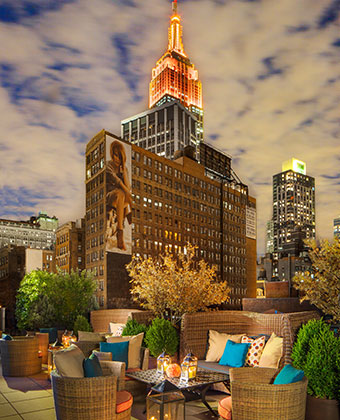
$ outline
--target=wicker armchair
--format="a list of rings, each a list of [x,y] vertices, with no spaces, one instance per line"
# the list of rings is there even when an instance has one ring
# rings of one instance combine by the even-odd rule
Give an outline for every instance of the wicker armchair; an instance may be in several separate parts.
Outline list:
[[[119,377],[112,362],[101,362],[101,366],[103,370],[104,376],[92,378],[78,378],[62,377],[58,375],[56,371],[51,371],[51,378],[55,409],[57,420],[131,420],[131,407],[117,414],[116,411],[117,395],[117,385]]]
[[[38,338],[33,336],[34,337],[16,337],[12,340],[0,340],[0,349],[1,355],[3,376],[15,377],[28,376],[40,373],[42,361],[39,357],[39,345]]]
[[[305,414],[307,390],[307,378],[295,383],[284,385],[276,385],[270,384],[278,371],[276,369],[262,368],[247,368],[234,368],[230,369],[231,390],[232,402],[232,416],[233,420],[263,420],[305,420]]]

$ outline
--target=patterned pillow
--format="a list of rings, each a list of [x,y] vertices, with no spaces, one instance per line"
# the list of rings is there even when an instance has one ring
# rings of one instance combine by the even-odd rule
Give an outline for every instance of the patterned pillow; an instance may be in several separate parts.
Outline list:
[[[255,339],[245,336],[243,336],[241,340],[242,343],[251,343],[251,344],[248,351],[245,362],[245,365],[252,366],[252,367],[259,366],[259,362],[265,345],[265,336],[261,336]]]

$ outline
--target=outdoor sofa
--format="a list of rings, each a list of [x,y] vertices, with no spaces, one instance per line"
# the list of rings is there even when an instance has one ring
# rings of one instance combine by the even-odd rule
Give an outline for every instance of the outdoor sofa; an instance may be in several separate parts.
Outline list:
[[[198,357],[198,366],[204,368],[222,372],[228,371],[230,367],[222,366],[217,362],[206,362],[205,360],[208,344],[209,330],[214,330],[220,333],[233,334],[244,334],[250,336],[266,335],[269,336],[274,332],[277,336],[283,337],[283,353],[280,362],[280,367],[291,362],[291,353],[293,344],[299,327],[307,322],[311,319],[317,319],[321,316],[315,311],[310,311],[279,314],[266,314],[244,311],[230,310],[232,311],[219,311],[203,312],[184,315],[181,322],[180,341],[180,361],[187,353],[191,352]]]

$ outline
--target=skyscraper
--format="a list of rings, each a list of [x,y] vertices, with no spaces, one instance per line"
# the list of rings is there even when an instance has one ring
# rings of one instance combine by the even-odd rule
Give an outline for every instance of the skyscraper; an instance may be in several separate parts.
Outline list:
[[[187,146],[193,146],[198,154],[198,147],[203,138],[203,112],[202,85],[198,77],[198,72],[193,65],[184,50],[182,39],[182,29],[179,15],[177,9],[177,0],[172,2],[173,8],[168,35],[168,46],[166,51],[158,61],[152,71],[152,77],[149,88],[149,109],[137,115],[124,119],[121,123],[121,135],[123,139],[161,156],[172,159],[176,150],[182,149]]]
[[[282,164],[282,172],[273,176],[273,236],[274,242],[273,246],[274,258],[278,258],[283,251],[292,240],[292,233],[298,228],[308,238],[315,238],[315,179],[306,174],[306,164],[299,160],[292,158]]]
[[[199,79],[197,70],[185,52],[182,40],[182,28],[179,14],[177,8],[177,0],[174,0],[172,4],[173,12],[168,33],[168,45],[167,50],[157,62],[155,67],[152,71],[152,78],[149,89],[149,107],[151,108],[172,100],[176,99],[187,108],[194,113],[197,119],[198,123],[197,131],[199,140],[203,140],[203,112],[202,85]]]
[[[338,237],[336,238],[340,239],[340,216],[336,218],[335,218],[333,223],[333,227],[334,237]]]

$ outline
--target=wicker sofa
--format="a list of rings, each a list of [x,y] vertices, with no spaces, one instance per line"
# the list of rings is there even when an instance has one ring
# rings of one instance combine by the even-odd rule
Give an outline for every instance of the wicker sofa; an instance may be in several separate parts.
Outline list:
[[[281,358],[280,367],[291,362],[290,356],[293,344],[299,327],[311,319],[319,319],[319,314],[313,311],[279,314],[265,314],[243,311],[219,311],[188,314],[184,315],[181,322],[180,355],[180,360],[190,351],[194,353],[199,359],[198,366],[218,371],[224,371],[229,369],[214,362],[205,362],[205,356],[207,348],[209,330],[214,330],[221,333],[234,334],[239,334],[243,333],[251,336],[263,334],[269,335],[273,332],[279,336],[283,337],[283,357]]]

